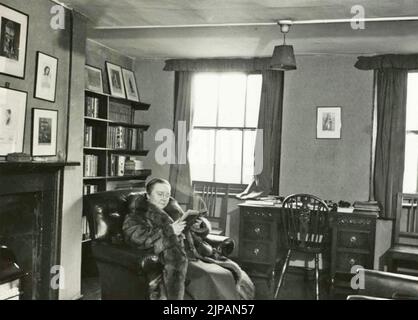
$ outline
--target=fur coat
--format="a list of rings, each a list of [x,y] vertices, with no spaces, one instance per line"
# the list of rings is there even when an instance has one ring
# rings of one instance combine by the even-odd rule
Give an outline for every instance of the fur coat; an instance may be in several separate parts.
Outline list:
[[[188,261],[198,259],[211,263],[215,263],[231,271],[236,279],[236,288],[242,299],[252,299],[254,295],[254,287],[251,281],[236,263],[222,256],[214,250],[208,250],[208,244],[204,242],[204,235],[194,228],[186,227],[182,234],[176,237],[170,224],[183,215],[183,211],[175,199],[171,198],[167,207],[163,210],[148,202],[146,194],[132,195],[128,200],[129,212],[126,216],[123,225],[125,241],[139,248],[153,250],[163,264],[163,272],[150,282],[150,299],[161,299],[180,300],[184,298]]]

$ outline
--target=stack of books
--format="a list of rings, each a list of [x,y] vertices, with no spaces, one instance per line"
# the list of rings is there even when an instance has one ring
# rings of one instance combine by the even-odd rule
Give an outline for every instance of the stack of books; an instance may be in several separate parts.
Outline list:
[[[353,205],[354,209],[354,211],[359,212],[357,211],[370,212],[380,212],[380,209],[379,205],[377,201],[355,201]]]

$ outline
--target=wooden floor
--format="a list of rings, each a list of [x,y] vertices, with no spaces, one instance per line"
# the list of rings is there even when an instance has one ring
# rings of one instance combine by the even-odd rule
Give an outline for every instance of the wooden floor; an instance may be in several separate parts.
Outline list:
[[[307,273],[300,269],[290,268],[287,274],[278,299],[281,300],[315,300],[314,290],[315,286],[313,271]],[[100,300],[100,285],[98,277],[87,277],[82,279],[82,290],[83,300]],[[272,299],[272,291],[269,287],[267,282],[263,279],[252,278],[253,281],[256,287],[256,300],[268,300]],[[326,277],[321,277],[320,294],[320,298],[323,300],[338,299],[345,299],[345,296],[340,297],[330,296],[328,288],[328,283]]]

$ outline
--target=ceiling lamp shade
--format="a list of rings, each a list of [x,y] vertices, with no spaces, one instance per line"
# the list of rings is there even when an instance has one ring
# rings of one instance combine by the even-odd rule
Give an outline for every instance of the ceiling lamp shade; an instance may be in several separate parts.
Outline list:
[[[284,38],[283,45],[275,46],[271,60],[270,69],[275,70],[285,70],[283,71],[292,70],[296,70],[296,61],[294,53],[293,46],[289,45],[286,45],[285,40],[286,34],[289,30],[289,26],[292,22],[287,22],[285,23],[279,22],[281,29],[282,34],[283,32]]]
[[[293,46],[284,44],[284,45],[275,46],[272,57],[271,62],[270,68],[274,70],[295,70],[296,68],[296,62],[294,53]]]

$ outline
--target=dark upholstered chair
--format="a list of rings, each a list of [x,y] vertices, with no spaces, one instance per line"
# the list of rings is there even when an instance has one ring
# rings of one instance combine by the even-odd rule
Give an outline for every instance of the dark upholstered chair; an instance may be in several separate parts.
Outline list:
[[[127,201],[129,196],[143,191],[139,189],[125,189],[119,190],[102,192],[85,196],[84,201],[83,211],[87,218],[92,236],[91,247],[93,256],[98,269],[101,285],[102,299],[110,299],[114,300],[123,299],[148,299],[148,283],[162,268],[157,256],[153,252],[136,249],[124,243],[122,231],[123,220],[128,211]],[[208,236],[206,241],[226,255],[230,254],[235,246],[231,238],[221,237],[216,238]]]
[[[287,254],[282,268],[274,298],[278,297],[291,256],[293,252],[300,252],[311,257],[313,256],[315,260],[315,278],[316,282],[315,291],[316,299],[319,300],[319,257],[325,250],[329,235],[329,209],[325,202],[315,196],[307,194],[294,194],[285,198],[283,202],[283,211],[281,215],[283,232],[286,240]]]
[[[362,270],[364,277],[364,288],[359,290],[358,295],[352,295],[347,297],[348,300],[359,300],[368,299],[366,300],[374,299],[418,299],[418,277],[373,270],[364,269]]]

